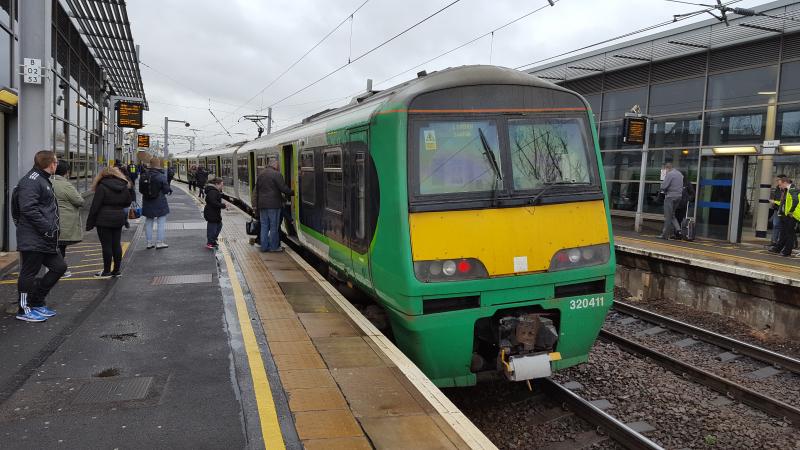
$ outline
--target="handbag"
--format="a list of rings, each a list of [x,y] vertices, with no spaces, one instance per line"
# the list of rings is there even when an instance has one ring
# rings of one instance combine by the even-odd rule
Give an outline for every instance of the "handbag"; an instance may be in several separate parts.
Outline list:
[[[137,219],[141,217],[141,208],[138,202],[133,202],[128,212],[128,220]]]
[[[247,222],[246,223],[246,234],[249,235],[258,236],[260,233],[260,222],[257,220],[251,220]]]

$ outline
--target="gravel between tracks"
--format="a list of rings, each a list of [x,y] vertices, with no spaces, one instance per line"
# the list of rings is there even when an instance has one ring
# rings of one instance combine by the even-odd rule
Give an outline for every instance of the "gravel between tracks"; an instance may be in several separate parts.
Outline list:
[[[756,330],[736,320],[721,315],[699,310],[686,305],[682,305],[670,300],[661,299],[653,300],[638,300],[633,298],[623,289],[616,287],[615,292],[615,297],[627,303],[709,330],[780,353],[796,358],[800,358],[800,342],[782,338],[769,333],[769,330]]]
[[[579,381],[584,387],[580,395],[590,400],[605,399],[614,405],[608,412],[626,423],[644,421],[657,428],[646,435],[666,448],[692,448],[737,449],[755,448],[776,449],[800,449],[800,430],[783,420],[772,418],[751,408],[736,402],[720,406],[714,403],[718,396],[715,392],[679,377],[646,360],[640,359],[623,351],[612,344],[598,341],[591,354],[589,363],[557,373],[553,378],[560,382]]]

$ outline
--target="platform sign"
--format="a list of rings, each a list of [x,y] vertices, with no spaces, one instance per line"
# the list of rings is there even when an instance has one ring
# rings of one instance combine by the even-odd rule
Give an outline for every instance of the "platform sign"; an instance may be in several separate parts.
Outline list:
[[[149,148],[150,146],[150,139],[149,135],[138,134],[137,139],[137,147],[140,148]]]
[[[628,117],[624,119],[623,126],[623,144],[632,145],[643,145],[645,142],[647,123],[647,119],[643,118],[638,118]]]
[[[117,127],[142,128],[143,107],[143,103],[123,102],[118,102]]]
[[[41,59],[24,58],[23,71],[23,82],[27,84],[42,84],[42,75]]]

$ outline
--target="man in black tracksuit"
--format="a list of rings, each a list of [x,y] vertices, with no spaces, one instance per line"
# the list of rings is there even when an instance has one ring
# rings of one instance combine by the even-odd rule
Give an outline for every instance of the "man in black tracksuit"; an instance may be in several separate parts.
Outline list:
[[[18,283],[19,307],[17,319],[30,322],[42,322],[55,315],[54,311],[46,306],[45,299],[49,292],[67,270],[67,266],[58,249],[59,221],[58,206],[49,177],[56,172],[57,160],[55,152],[42,150],[35,155],[33,168],[19,181],[17,189],[17,205],[11,205],[15,208],[17,246],[20,253],[20,266]],[[43,277],[36,277],[43,265],[49,270]]]

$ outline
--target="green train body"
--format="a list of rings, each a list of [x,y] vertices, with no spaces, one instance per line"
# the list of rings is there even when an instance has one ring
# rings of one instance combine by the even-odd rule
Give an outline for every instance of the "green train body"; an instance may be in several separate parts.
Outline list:
[[[504,373],[511,381],[533,378],[586,361],[612,301],[615,263],[606,188],[591,111],[586,101],[576,94],[518,71],[488,66],[470,66],[433,73],[377,93],[369,91],[344,107],[315,115],[292,127],[249,142],[174,157],[179,179],[186,179],[186,169],[196,164],[211,166],[226,182],[226,195],[247,208],[255,175],[266,167],[270,158],[278,158],[285,177],[297,194],[290,203],[297,234],[291,238],[328,263],[338,278],[352,282],[386,309],[396,343],[439,387],[475,385],[481,374]]]

